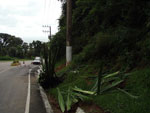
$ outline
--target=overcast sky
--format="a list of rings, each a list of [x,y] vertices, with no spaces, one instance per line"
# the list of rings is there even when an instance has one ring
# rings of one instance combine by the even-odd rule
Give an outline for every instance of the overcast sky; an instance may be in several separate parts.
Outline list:
[[[31,42],[34,40],[39,40],[44,42],[48,41],[48,33],[43,33],[42,30],[50,30],[47,28],[42,28],[42,25],[51,25],[52,27],[52,34],[54,34],[57,32],[58,28],[58,20],[61,14],[61,2],[60,2],[57,0],[0,0],[0,33],[7,33],[11,35],[14,35],[21,38],[26,42]]]

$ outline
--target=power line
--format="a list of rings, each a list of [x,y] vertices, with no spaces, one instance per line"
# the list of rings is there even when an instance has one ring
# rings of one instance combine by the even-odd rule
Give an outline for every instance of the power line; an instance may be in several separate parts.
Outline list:
[[[49,22],[49,21],[51,14],[51,0],[48,0],[47,5],[47,19],[46,24],[50,23]]]
[[[44,0],[44,16],[46,12],[46,0]]]
[[[51,0],[44,0],[44,4],[43,13],[43,20],[42,18],[43,22],[41,23],[45,24],[49,24],[48,23],[50,12],[50,10]]]
[[[43,14],[42,19],[42,24],[43,22],[43,25],[46,20],[46,0],[42,0],[44,1],[43,4],[43,12],[42,16]]]

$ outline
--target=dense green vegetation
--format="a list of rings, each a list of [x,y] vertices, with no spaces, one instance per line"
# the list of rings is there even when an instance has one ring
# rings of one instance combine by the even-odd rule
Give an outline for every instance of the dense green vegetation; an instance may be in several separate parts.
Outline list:
[[[149,68],[148,68],[137,71],[133,71],[130,76],[129,76],[125,86],[124,89],[133,94],[139,96],[138,99],[136,99],[132,98],[121,92],[117,90],[101,96],[96,96],[98,97],[93,98],[96,103],[100,105],[106,110],[111,111],[113,113],[146,113],[150,112],[150,110],[148,106],[150,104],[149,91],[150,86],[149,82],[150,78],[150,73]]]
[[[39,82],[43,88],[55,87],[59,82],[59,78],[57,76],[55,72],[55,68],[56,60],[58,53],[59,49],[55,48],[57,49],[51,47],[49,48],[45,42],[43,49],[43,56],[41,56],[45,59],[42,61],[42,70],[39,77]],[[55,49],[55,53],[54,51],[53,49]]]
[[[150,57],[150,22],[149,24],[150,16],[150,2],[147,0],[73,0],[72,25],[73,29],[72,34],[73,58],[72,63],[68,67],[62,68],[56,72],[57,76],[62,76],[63,82],[57,86],[62,91],[66,91],[70,87],[74,87],[76,86],[85,90],[91,90],[94,84],[94,79],[91,78],[98,75],[98,71],[102,62],[103,62],[103,69],[102,73],[105,74],[114,73],[112,72],[120,71],[123,75],[128,74],[124,81],[112,90],[105,93],[96,96],[94,95],[91,100],[85,100],[88,101],[92,101],[99,105],[106,111],[113,113],[146,113],[150,112],[149,105],[150,100],[149,93],[150,84],[149,83],[150,77],[150,73],[149,69],[150,65],[149,61]],[[65,59],[66,25],[66,3],[65,0],[62,4],[62,14],[59,20],[59,31],[53,37],[50,42],[50,46],[54,48],[58,47],[62,48],[58,54],[57,63],[60,65],[56,65],[56,69],[60,67],[65,64],[64,59]],[[55,88],[50,89],[50,93],[57,97],[57,89]],[[134,96],[139,98],[133,98]],[[118,88],[123,90],[116,89]]]
[[[73,51],[74,55],[78,55],[80,62],[85,62],[91,60],[100,60],[105,59],[105,63],[106,62],[110,64],[119,63],[117,68],[127,65],[131,68],[137,65],[141,64],[147,64],[147,60],[149,59],[149,37],[149,16],[150,12],[149,7],[149,2],[146,0],[143,1],[139,0],[126,1],[122,0],[121,1],[113,0],[106,1],[106,0],[78,0],[73,0],[73,28],[72,39]],[[65,48],[66,14],[66,4],[64,1],[62,8],[63,8],[62,15],[60,18],[59,25],[60,30],[54,37],[52,41],[54,46],[56,45],[62,47],[62,52],[61,56],[65,56]]]
[[[0,56],[0,60],[5,61],[9,60],[13,60],[15,59],[9,56]]]
[[[95,103],[104,109],[105,112],[108,111],[112,113],[146,113],[150,112],[149,105],[150,100],[149,93],[150,83],[149,85],[150,75],[149,66],[148,68],[136,70],[131,71],[133,72],[127,73],[129,74],[124,82],[118,86],[120,88],[124,90],[130,94],[127,94],[115,88],[100,95],[94,95],[89,97],[92,99],[86,100],[84,101],[89,102],[93,102]],[[95,76],[97,75],[93,73],[94,69],[93,66],[87,65],[83,67],[82,68],[78,68],[79,73],[74,73],[71,71],[64,73],[69,69],[65,68],[57,73],[57,74],[61,75],[65,73],[65,79],[63,83],[58,86],[60,89],[60,90],[64,92],[68,90],[69,87],[74,87],[76,86],[85,90],[89,90],[89,92],[94,85],[93,84],[94,79],[90,78],[90,77]],[[53,95],[57,98],[57,89],[55,88],[49,90],[49,93]]]
[[[21,38],[9,35],[10,34],[0,33],[0,60],[12,60],[17,58],[21,59],[24,58],[31,59],[31,58],[36,56],[40,56],[42,46],[42,42],[38,41],[33,41],[33,42],[29,44],[25,42],[23,42],[23,40]]]

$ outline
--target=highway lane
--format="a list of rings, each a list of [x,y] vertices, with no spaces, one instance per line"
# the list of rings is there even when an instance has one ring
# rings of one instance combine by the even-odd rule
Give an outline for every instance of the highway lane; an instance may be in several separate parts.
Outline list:
[[[29,113],[45,113],[45,109],[40,95],[36,79],[34,72],[35,73],[37,69],[37,66],[29,65],[20,66],[12,67],[8,64],[10,64],[10,62],[2,62],[4,63],[0,63],[0,113],[25,113],[26,102],[27,98],[28,90],[28,81],[29,69],[32,69],[31,80],[31,92],[29,109]],[[30,64],[30,62],[27,63]]]
[[[2,72],[12,68],[15,68],[15,66],[11,66],[12,61],[0,61],[0,72]],[[31,61],[25,61],[26,66],[27,65],[30,65],[31,63]],[[23,67],[23,61],[20,61],[20,62]]]

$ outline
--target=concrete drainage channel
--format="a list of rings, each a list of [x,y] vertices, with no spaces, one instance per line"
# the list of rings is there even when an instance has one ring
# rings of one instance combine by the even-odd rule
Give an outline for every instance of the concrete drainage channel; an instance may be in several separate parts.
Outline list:
[[[49,113],[54,113],[52,108],[48,100],[46,93],[45,94],[44,90],[40,85],[41,84],[38,84],[39,86],[40,92],[44,105],[46,109],[46,112]],[[84,109],[81,109],[79,106],[76,111],[76,113],[86,113],[82,110]],[[37,80],[39,77],[39,75],[41,71],[40,72],[41,69],[41,67],[38,71],[38,73]]]

